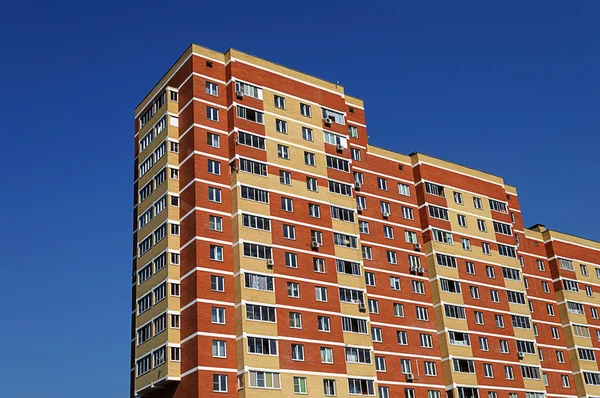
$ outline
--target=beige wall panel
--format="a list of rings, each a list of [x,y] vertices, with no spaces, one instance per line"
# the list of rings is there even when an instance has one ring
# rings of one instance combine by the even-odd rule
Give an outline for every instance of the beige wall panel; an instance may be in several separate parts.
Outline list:
[[[243,331],[249,335],[258,335],[277,336],[278,334],[277,323],[264,322],[260,321],[248,320],[245,317],[245,313],[244,311],[242,322]],[[277,311],[276,316],[279,317],[283,316],[287,316],[287,313],[282,315],[281,311]],[[242,331],[238,331],[238,335],[240,335]],[[243,306],[244,310],[245,312],[245,306]]]
[[[335,255],[340,258],[352,260],[358,262],[362,261],[362,255],[360,250],[356,249],[348,248],[340,246],[335,246]]]
[[[524,388],[528,390],[534,390],[541,391],[545,390],[545,386],[543,380],[543,379],[538,380],[530,379],[523,379]]]
[[[354,317],[367,317],[368,315],[368,309],[364,313],[359,310],[358,304],[350,303],[340,302],[340,310],[343,314]],[[334,297],[337,297],[337,293],[336,291],[336,296]],[[365,303],[366,305],[366,300]]]
[[[269,189],[269,177],[275,177],[271,175],[267,176],[262,176],[246,172],[240,171],[232,175],[232,179],[240,184],[252,186],[267,190]],[[277,183],[279,183],[279,178],[277,174]],[[245,199],[243,202],[247,202]]]
[[[359,234],[358,225],[357,223],[353,223],[332,219],[332,229],[336,231],[341,232],[348,234],[358,235]]]
[[[350,375],[364,377],[375,377],[377,373],[375,369],[374,362],[371,364],[364,364],[348,363],[346,364],[347,374]]]
[[[365,281],[363,276],[354,276],[342,273],[338,273],[337,278],[338,284],[349,287],[361,289],[365,289]],[[339,297],[336,291],[335,300],[339,300]]]
[[[272,245],[272,237],[271,232],[250,228],[244,227],[239,228],[239,238],[245,240],[266,245]],[[275,231],[275,233],[284,233],[281,231]]]
[[[275,293],[273,292],[264,291],[253,289],[245,288],[241,288],[241,299],[253,302],[257,302],[269,304],[275,304],[276,302]],[[243,286],[243,281],[240,281],[240,286]]]
[[[269,355],[251,354],[247,352],[247,346],[243,348],[244,362],[245,366],[249,366],[250,368],[273,369],[279,369],[279,360],[278,356]],[[246,341],[244,338],[244,342]]]
[[[368,334],[361,334],[357,333],[343,332],[344,338],[344,343],[348,345],[369,347],[372,346],[372,341],[370,333]]]
[[[523,305],[519,304],[509,303],[509,308],[511,313],[519,314],[524,316],[528,316],[532,313],[530,313],[528,305]]]

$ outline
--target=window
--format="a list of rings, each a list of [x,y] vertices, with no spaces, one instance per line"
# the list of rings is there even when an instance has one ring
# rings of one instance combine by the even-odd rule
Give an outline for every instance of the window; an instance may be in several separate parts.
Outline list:
[[[306,164],[310,166],[315,166],[316,164],[316,157],[314,153],[304,151],[304,156],[305,164]]]
[[[140,359],[136,362],[137,375],[138,377],[150,371],[151,369],[151,356],[150,354]]]
[[[301,344],[291,344],[292,360],[299,361],[304,361],[304,346]]]
[[[350,185],[334,181],[328,181],[328,185],[329,189],[330,192],[346,196],[352,196],[352,188]]]
[[[470,289],[470,296],[475,299],[479,299],[480,298],[479,291],[478,287],[474,286],[470,286],[469,291]]]
[[[368,286],[375,286],[375,274],[371,272],[365,272],[365,284]]]
[[[512,380],[514,379],[514,375],[512,366],[504,366],[504,368],[505,378],[508,380]]]
[[[302,116],[311,117],[311,109],[310,105],[304,104],[305,103],[300,103],[300,112]],[[284,105],[285,107],[285,104]]]
[[[386,251],[387,262],[391,264],[397,264],[397,253],[389,250]]]
[[[221,203],[221,189],[210,187],[208,189],[208,197],[209,201],[215,202],[217,203]]]
[[[516,251],[515,247],[501,244],[498,244],[498,249],[499,255],[507,257],[516,258],[517,258]]]
[[[385,386],[378,386],[378,390],[379,398],[390,398],[389,392],[389,388]]]
[[[274,106],[277,108],[281,109],[285,109],[285,98],[281,96],[277,95],[274,95]]]
[[[476,324],[483,325],[484,323],[484,315],[482,312],[478,311],[474,311],[475,322]]]
[[[280,183],[286,185],[291,185],[292,181],[291,177],[291,173],[286,171],[281,170],[280,169],[279,174]]]
[[[471,244],[469,239],[465,238],[461,238],[462,249],[466,250],[470,251],[471,249]]]
[[[465,310],[464,308],[459,306],[447,304],[444,304],[444,306],[445,316],[449,318],[464,319],[466,319],[466,315]]]
[[[426,193],[438,196],[444,197],[444,188],[443,186],[427,182],[425,182]]]
[[[404,207],[403,205],[402,210],[402,217],[406,219],[413,220],[414,218],[414,212],[412,208]]]
[[[489,378],[493,378],[493,372],[492,365],[490,364],[484,364],[484,373],[485,377]]]
[[[418,294],[425,294],[425,286],[424,282],[413,280],[412,281],[412,289],[413,293]]]
[[[320,206],[316,204],[309,203],[308,206],[308,210],[309,216],[310,216],[314,218],[320,218]]]
[[[180,362],[180,348],[178,347],[170,347],[170,360],[174,362]]]
[[[490,209],[497,212],[508,213],[507,209],[507,205],[506,203],[491,199],[489,199]]]
[[[437,375],[436,362],[424,361],[424,365],[425,375],[428,376],[435,376]]]
[[[211,275],[210,280],[211,278],[211,290],[214,291],[220,292],[224,292],[224,277],[219,276]]]
[[[287,122],[283,120],[279,119],[276,119],[276,131],[280,133],[287,134],[288,131],[287,126]]]
[[[298,264],[297,255],[293,253],[287,252],[285,252],[285,261],[286,267],[295,268],[299,267],[298,266]]]
[[[317,317],[318,323],[318,330],[320,331],[329,332],[330,330],[330,318],[326,316],[319,316]]]
[[[408,343],[407,332],[403,331],[397,331],[397,340],[399,345],[408,345]]]
[[[522,375],[524,379],[541,379],[540,371],[539,367],[527,366],[522,365],[521,368]]]
[[[348,133],[350,137],[354,138],[358,138],[358,128],[355,126],[348,125]]]
[[[489,351],[489,347],[488,340],[486,337],[479,337],[479,340],[480,350],[485,351]]]
[[[361,161],[361,153],[359,149],[352,148],[351,151],[351,155],[353,160],[357,161]]]
[[[405,196],[410,196],[410,189],[409,185],[401,183],[398,183],[398,186],[399,194]]]
[[[313,132],[312,129],[306,127],[302,127],[302,136],[304,140],[308,141],[312,141],[314,140],[313,136]]]
[[[405,239],[407,243],[417,244],[418,242],[418,240],[416,232],[409,231],[405,231]]]
[[[318,192],[318,181],[316,178],[310,177],[306,177],[306,180],[307,190],[315,192]]]
[[[262,203],[269,203],[269,197],[267,191],[255,188],[248,187],[241,185],[241,198]]]
[[[208,94],[214,96],[218,96],[218,85],[215,83],[211,83],[213,82],[206,81],[206,94]]]
[[[336,381],[332,379],[325,379],[323,380],[324,394],[326,396],[336,396]]]
[[[253,109],[247,108],[239,105],[235,108],[237,108],[237,117],[258,123],[263,123],[263,113]]]
[[[561,375],[562,386],[566,388],[570,387],[570,383],[569,378],[567,375]]]
[[[382,333],[381,328],[371,327],[371,333],[372,341],[375,342],[382,342]]]
[[[441,254],[436,254],[436,261],[438,265],[453,268],[457,268],[457,261],[455,257]]]
[[[562,351],[556,351],[556,356],[558,364],[559,363],[565,363],[565,359],[564,354]]]
[[[374,384],[373,380],[358,379],[352,378],[348,378],[348,390],[349,394],[360,395],[368,395],[375,396],[374,388]]]
[[[260,305],[246,304],[246,319],[251,320],[263,321],[270,322],[275,322],[275,307],[264,306]]]
[[[218,358],[225,358],[226,356],[226,341],[220,340],[212,340],[212,356]]]
[[[238,81],[236,81],[236,91],[238,94],[238,96],[244,96],[244,95],[252,97],[261,100],[263,99],[262,93],[262,89],[256,86]]]
[[[433,235],[433,239],[437,242],[452,245],[453,243],[452,233],[432,228],[431,230]]]
[[[280,389],[280,374],[278,373],[257,371],[249,371],[249,381],[250,387],[266,388],[275,389]]]
[[[410,360],[408,359],[401,359],[400,362],[401,366],[401,370],[402,374],[407,374],[412,373],[412,365]]]
[[[221,232],[222,230],[222,218],[217,216],[214,216],[210,215],[209,218],[209,229],[213,231],[216,231]]]
[[[391,212],[390,204],[386,202],[382,201],[380,201],[380,209],[383,216],[388,216],[392,213]]]
[[[360,263],[336,259],[336,266],[337,272],[351,275],[360,276],[361,274],[361,270]]]
[[[404,309],[403,304],[397,303],[393,303],[394,315],[395,317],[399,317],[403,318],[404,316]]]
[[[386,372],[386,366],[385,357],[377,356],[375,356],[375,359],[376,371],[381,372]]]
[[[475,373],[474,365],[473,360],[461,359],[452,359],[453,367],[453,368],[455,372],[464,373]]]
[[[179,297],[180,295],[180,284],[171,282],[170,285],[170,292],[171,296],[175,297]]]
[[[390,285],[393,291],[394,290],[401,290],[400,279],[399,277],[390,276]]]
[[[299,288],[299,284],[294,282],[287,282],[287,286],[288,296],[294,298],[299,298],[300,296]]]
[[[284,224],[283,225],[283,235],[285,239],[295,240],[295,227],[290,225]]]
[[[211,245],[210,248],[210,259],[212,260],[219,261],[223,261],[223,247],[221,246]]]
[[[473,197],[473,203],[475,208],[478,209],[483,209],[482,205],[482,201],[481,198],[475,197]]]
[[[506,340],[500,340],[500,352],[503,353],[509,353],[509,348],[508,341]]]
[[[420,341],[421,347],[426,348],[432,348],[433,346],[432,340],[432,336],[428,334],[420,334]]]
[[[474,263],[466,261],[466,269],[467,273],[471,274],[475,274],[475,268]]]
[[[369,299],[368,302],[369,312],[374,314],[378,314],[379,312],[379,306],[378,301],[373,299]]]
[[[290,198],[281,197],[281,206],[282,210],[289,212],[293,212],[293,200]]]
[[[206,109],[206,118],[209,120],[215,121],[219,121],[219,111],[218,109],[213,107],[207,106]]]
[[[462,193],[458,192],[454,192],[453,195],[455,203],[459,204],[463,204],[463,202]]]
[[[350,235],[343,234],[335,232],[334,232],[333,236],[335,245],[340,246],[356,249],[358,248],[358,242],[357,237]]]
[[[428,309],[424,307],[417,306],[415,307],[416,311],[416,314],[417,320],[423,320],[425,321],[429,320],[428,311]]]
[[[367,334],[368,330],[366,320],[362,319],[353,318],[347,317],[342,316],[342,330],[345,332],[350,332],[363,334]]]
[[[216,307],[212,307],[211,312],[212,319],[212,323],[217,324],[225,324],[225,310],[224,308]]]
[[[315,295],[316,301],[328,302],[327,301],[327,289],[324,287],[315,286]]]
[[[289,322],[290,328],[294,328],[301,329],[302,327],[302,317],[300,313],[294,312],[289,312]]]
[[[504,319],[502,315],[496,314],[494,316],[496,324],[496,327],[500,328],[504,328]]]
[[[479,231],[485,232],[487,231],[486,226],[485,220],[477,219],[477,224]]]
[[[455,331],[448,331],[449,336],[450,344],[455,345],[466,346],[470,346],[470,338],[468,333]]]
[[[491,255],[491,251],[490,244],[485,242],[482,242],[482,250],[483,254],[487,255]]]
[[[379,177],[377,178],[378,188],[381,190],[387,191],[387,180],[383,178]]]
[[[546,304],[547,313],[549,316],[553,316],[555,315],[554,308],[552,304]]]
[[[253,354],[270,355],[277,355],[277,340],[273,339],[254,337],[248,336],[247,340],[248,346],[248,352]]]
[[[459,226],[463,227],[467,227],[467,221],[466,216],[462,215],[463,214],[458,214],[457,217]]]
[[[213,391],[216,392],[227,392],[227,375],[215,374],[213,376]]]
[[[512,236],[512,228],[510,224],[500,223],[502,222],[493,221],[494,231],[497,233],[509,236]]]
[[[459,281],[452,280],[443,278],[440,278],[440,282],[441,290],[444,291],[452,293],[461,293],[461,286]]]
[[[372,248],[368,246],[362,245],[362,255],[363,259],[368,260],[372,260]]]
[[[245,287],[251,289],[267,291],[274,291],[274,284],[273,277],[269,276],[249,273],[245,273],[244,276],[245,283]]]
[[[284,159],[289,159],[289,148],[290,147],[279,144],[278,143],[277,149],[278,147],[278,157]]]
[[[314,257],[313,262],[314,271],[320,273],[325,273],[325,263],[324,259],[320,258],[315,258]]]
[[[219,148],[220,146],[220,138],[218,134],[207,132],[207,145],[212,147]]]
[[[543,271],[545,271],[545,266],[543,260],[537,260],[537,262],[538,270]]]

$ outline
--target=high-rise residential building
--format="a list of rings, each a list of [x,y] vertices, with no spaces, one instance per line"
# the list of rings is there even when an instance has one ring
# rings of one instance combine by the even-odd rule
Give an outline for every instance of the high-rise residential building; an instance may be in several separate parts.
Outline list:
[[[192,44],[136,108],[131,359],[131,396],[187,398],[225,396],[270,398],[305,394],[317,397],[362,395],[407,398],[559,398],[600,397],[600,368],[596,353],[600,348],[600,243],[547,229],[542,225],[524,228],[517,191],[499,177],[418,153],[405,155],[369,145],[363,101],[345,94],[343,87],[232,49],[222,54]]]

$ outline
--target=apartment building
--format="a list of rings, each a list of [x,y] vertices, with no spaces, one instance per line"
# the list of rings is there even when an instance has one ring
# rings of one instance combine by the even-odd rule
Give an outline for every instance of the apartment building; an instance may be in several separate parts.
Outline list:
[[[600,372],[595,353],[600,348],[600,324],[596,291],[600,285],[600,243],[545,229],[541,224],[528,229],[523,225],[517,192],[499,177],[417,153],[405,155],[369,145],[363,101],[345,94],[343,87],[232,49],[223,54],[192,44],[136,108],[135,132],[131,363],[131,396],[190,398],[202,396],[276,397],[301,395],[342,397],[359,395],[410,398],[483,398],[600,397]]]

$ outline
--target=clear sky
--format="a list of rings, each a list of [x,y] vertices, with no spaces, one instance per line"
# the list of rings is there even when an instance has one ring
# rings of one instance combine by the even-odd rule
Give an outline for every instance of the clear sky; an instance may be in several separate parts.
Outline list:
[[[0,366],[0,396],[14,398],[124,397],[128,395],[132,202],[133,109],[191,42],[221,51],[231,47],[344,85],[348,94],[365,99],[371,143],[407,154],[418,151],[502,176],[508,184],[517,186],[526,224],[544,223],[551,228],[600,241],[598,132],[600,123],[600,1],[583,1],[282,1],[271,4],[245,1],[141,2],[7,1],[0,12],[0,71],[3,138],[0,173],[4,182],[0,202],[5,223],[0,233],[3,285],[0,294],[4,308],[0,339],[4,341]]]

